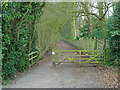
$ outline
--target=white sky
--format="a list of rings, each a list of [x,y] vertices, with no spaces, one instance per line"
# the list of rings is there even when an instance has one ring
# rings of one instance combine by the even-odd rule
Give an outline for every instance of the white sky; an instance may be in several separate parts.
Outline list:
[[[107,13],[108,16],[108,13],[110,17],[113,13],[113,7],[110,7]],[[98,13],[98,9],[94,8],[93,13],[99,14]],[[97,2],[93,2],[95,4],[93,5],[97,7]],[[102,1],[103,1],[104,0],[102,0]]]
[[[92,1],[97,2],[103,1],[107,2],[111,1],[109,2],[116,2],[120,1],[120,0],[1,0],[2,2],[6,1],[7,2],[86,2],[84,1],[88,2]]]

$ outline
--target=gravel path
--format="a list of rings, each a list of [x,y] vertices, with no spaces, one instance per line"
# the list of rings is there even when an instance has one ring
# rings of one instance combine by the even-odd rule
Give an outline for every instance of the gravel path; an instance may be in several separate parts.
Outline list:
[[[80,66],[73,64],[61,64],[57,66],[56,67],[52,66],[51,59],[51,52],[49,52],[45,57],[44,59],[39,62],[31,68],[26,72],[18,77],[15,81],[15,83],[11,85],[6,85],[2,87],[5,88],[101,88],[99,81],[99,76],[98,71],[96,67],[87,67],[89,66],[81,67]],[[57,49],[69,49],[67,50],[76,49],[74,47],[62,41],[61,40],[58,44],[57,42]]]

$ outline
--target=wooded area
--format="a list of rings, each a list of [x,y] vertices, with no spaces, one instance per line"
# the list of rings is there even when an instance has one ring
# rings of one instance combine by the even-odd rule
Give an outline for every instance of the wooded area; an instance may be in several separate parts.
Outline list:
[[[106,64],[109,65],[116,66],[120,66],[120,12],[120,2],[57,2],[59,3],[51,2],[3,2],[2,5],[2,58],[2,76],[3,80],[8,80],[14,78],[17,72],[20,72],[25,70],[29,67],[32,62],[29,62],[29,55],[33,54],[33,52],[37,52],[37,57],[35,61],[36,62],[42,58],[47,51],[51,51],[55,48],[54,44],[58,41],[62,39],[67,40],[73,40],[76,42],[80,42],[84,43],[82,49],[88,49],[87,46],[89,44],[89,49],[94,49],[95,50],[100,49],[104,50],[108,49],[111,50],[111,54],[110,58]],[[87,43],[87,38],[89,41],[89,43]]]

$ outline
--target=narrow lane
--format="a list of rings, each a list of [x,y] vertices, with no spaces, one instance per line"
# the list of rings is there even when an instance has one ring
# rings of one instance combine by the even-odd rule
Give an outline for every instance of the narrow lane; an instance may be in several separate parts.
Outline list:
[[[44,59],[39,62],[39,63],[35,65],[30,69],[15,80],[15,83],[11,85],[6,85],[2,87],[4,88],[101,88],[99,81],[99,75],[96,67],[81,67],[77,65],[73,64],[61,64],[55,67],[52,66],[51,59],[51,52],[49,52],[45,57]],[[57,49],[72,50],[77,49],[69,44],[62,41],[61,41],[57,43]]]

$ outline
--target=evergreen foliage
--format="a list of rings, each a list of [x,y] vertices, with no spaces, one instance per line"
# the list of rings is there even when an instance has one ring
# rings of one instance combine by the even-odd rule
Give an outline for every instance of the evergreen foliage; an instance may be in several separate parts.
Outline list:
[[[108,37],[111,51],[111,55],[109,64],[114,65],[120,66],[119,64],[120,62],[120,2],[119,2],[115,4],[114,13],[109,19],[107,23]]]
[[[42,14],[42,8],[44,7],[45,3],[33,2],[19,2],[21,3],[15,2],[3,2],[2,5],[2,40],[2,47],[3,45],[2,52],[3,57],[2,60],[2,76],[3,80],[5,80],[13,78],[16,74],[16,72],[25,70],[28,66],[29,62],[28,54],[31,52],[36,50],[36,45],[35,45],[37,41],[37,36],[36,35],[33,35],[34,29],[34,25],[37,20]],[[32,43],[32,44],[29,43],[33,42]]]

